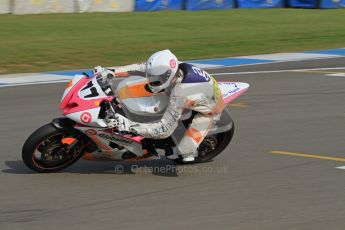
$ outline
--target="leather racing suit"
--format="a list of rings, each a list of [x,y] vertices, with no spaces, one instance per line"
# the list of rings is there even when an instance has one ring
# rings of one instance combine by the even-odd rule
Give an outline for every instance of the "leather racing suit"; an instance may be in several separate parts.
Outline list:
[[[195,66],[185,63],[180,63],[176,81],[172,85],[170,89],[166,90],[170,95],[169,104],[161,119],[157,122],[151,123],[141,123],[133,122],[131,128],[138,134],[148,138],[161,139],[169,137],[177,127],[180,119],[185,109],[197,112],[181,140],[177,145],[178,153],[184,157],[192,156],[196,157],[198,148],[210,129],[214,122],[218,120],[224,107],[224,103],[222,94],[215,79],[206,72]],[[116,68],[115,74],[127,73],[134,71],[145,72],[146,63],[123,66]]]

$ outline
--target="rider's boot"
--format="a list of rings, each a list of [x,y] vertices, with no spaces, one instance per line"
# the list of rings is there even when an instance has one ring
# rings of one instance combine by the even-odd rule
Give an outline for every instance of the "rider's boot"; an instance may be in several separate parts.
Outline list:
[[[179,157],[177,152],[177,148],[175,147],[174,147],[169,151],[170,152],[166,154],[166,158],[173,160],[178,159]]]
[[[192,154],[183,154],[182,157],[182,161],[186,163],[191,162],[193,162],[195,160],[195,156],[193,152]]]

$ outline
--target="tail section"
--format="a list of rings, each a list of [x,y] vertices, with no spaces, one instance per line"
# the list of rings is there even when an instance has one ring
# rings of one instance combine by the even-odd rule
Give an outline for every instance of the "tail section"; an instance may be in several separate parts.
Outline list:
[[[236,82],[218,82],[219,87],[222,93],[224,99],[224,103],[227,104],[234,100],[235,99],[248,90],[249,86],[249,84],[248,83]]]

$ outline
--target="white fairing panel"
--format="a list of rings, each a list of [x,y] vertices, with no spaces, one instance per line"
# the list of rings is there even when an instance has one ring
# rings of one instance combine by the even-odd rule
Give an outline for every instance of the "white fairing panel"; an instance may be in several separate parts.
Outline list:
[[[133,113],[140,115],[144,115],[148,116],[153,115],[157,115],[157,113],[160,113],[165,109],[169,102],[169,96],[164,93],[160,93],[155,95],[143,97],[130,98],[122,99],[121,102],[127,109]],[[146,78],[136,76],[132,76],[120,82],[117,87],[117,91],[128,86],[147,82]]]
[[[95,157],[103,157],[115,160],[123,160],[122,155],[129,151],[133,153],[139,157],[144,155],[141,143],[117,134],[115,133],[111,133],[107,132],[108,129],[93,128],[84,126],[80,126],[75,128],[80,130],[91,138],[98,146],[99,150],[92,153]],[[125,148],[121,149],[116,147],[115,148],[110,146],[110,143],[115,143]]]
[[[86,125],[92,127],[107,127],[107,125],[103,119],[98,119],[99,111],[100,111],[100,107],[96,108],[77,112],[65,115],[67,117],[77,122],[78,123]]]
[[[128,110],[135,114],[148,116],[152,115],[156,115],[160,113],[165,109],[169,102],[169,95],[162,93],[153,96],[130,98],[121,99],[121,102]],[[249,88],[249,84],[240,82],[218,82],[219,87],[222,93],[225,103],[229,103],[242,94]],[[134,76],[120,82],[117,87],[117,91],[118,91],[129,86],[141,83],[146,82],[146,78]]]
[[[229,103],[245,92],[249,88],[249,84],[248,83],[236,82],[218,82],[219,87],[222,93],[224,100],[225,104]]]
[[[99,85],[97,81],[97,78],[93,78],[89,83],[78,92],[78,96],[84,100],[90,100],[101,99],[107,96]],[[92,90],[98,95],[90,97],[89,95],[92,95],[93,91]],[[92,84],[92,87],[86,87],[90,84]]]

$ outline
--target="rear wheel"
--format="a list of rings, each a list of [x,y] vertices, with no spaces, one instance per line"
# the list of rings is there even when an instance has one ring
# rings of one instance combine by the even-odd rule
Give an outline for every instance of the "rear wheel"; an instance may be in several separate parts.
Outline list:
[[[235,130],[234,123],[233,122],[231,129],[225,132],[214,134],[213,134],[206,136],[202,143],[200,145],[198,151],[198,157],[196,157],[194,162],[192,163],[201,163],[208,162],[219,154],[228,146],[232,139],[234,134],[234,128]],[[182,159],[178,159],[174,161],[179,164],[183,163]]]
[[[77,161],[84,153],[83,148],[83,144],[81,140],[77,139],[76,133],[70,130],[60,129],[55,128],[52,124],[47,124],[38,129],[28,137],[22,149],[22,158],[26,166],[35,171],[40,172],[55,172],[67,167],[71,165]]]
[[[207,135],[201,144],[200,144],[198,152],[198,156],[195,160],[196,163],[201,163],[209,161],[215,157],[219,154],[228,146],[231,141],[234,134],[234,124],[233,124],[231,129],[228,131],[221,133],[208,136]]]

